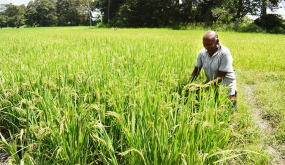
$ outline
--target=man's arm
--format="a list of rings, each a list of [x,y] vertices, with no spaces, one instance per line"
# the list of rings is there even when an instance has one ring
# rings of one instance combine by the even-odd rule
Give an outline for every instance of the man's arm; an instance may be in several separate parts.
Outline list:
[[[216,84],[220,84],[218,83],[222,82],[223,79],[227,73],[227,72],[218,71],[218,75],[216,79],[215,79],[200,87],[201,88],[205,88],[210,86],[214,84],[215,85]]]
[[[191,84],[194,80],[199,74],[201,70],[201,68],[199,67],[195,67],[195,68],[192,73],[190,78],[190,82]]]
[[[229,51],[223,55],[221,59],[221,63],[218,70],[217,77],[215,80],[211,81],[203,86],[206,87],[213,85],[211,84],[217,84],[221,82],[222,82],[223,78],[226,76],[227,72],[228,71],[232,70],[232,65],[233,59],[230,52]],[[201,88],[203,88],[202,86]]]

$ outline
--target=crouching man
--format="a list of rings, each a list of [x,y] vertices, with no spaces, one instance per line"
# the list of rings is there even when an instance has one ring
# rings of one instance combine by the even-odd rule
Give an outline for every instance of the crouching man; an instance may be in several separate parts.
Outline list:
[[[232,56],[228,48],[220,44],[217,34],[213,31],[209,31],[204,34],[203,38],[203,42],[204,48],[199,52],[194,71],[193,71],[190,79],[190,83],[192,83],[194,79],[198,76],[202,68],[203,68],[207,78],[209,82],[206,84],[199,86],[197,86],[197,90],[208,87],[209,86],[218,84],[222,82],[224,87],[228,87],[228,91],[227,93],[229,98],[232,99],[232,103],[235,110],[237,110],[237,103],[236,99],[237,95],[236,83],[236,79],[232,64],[233,60]]]

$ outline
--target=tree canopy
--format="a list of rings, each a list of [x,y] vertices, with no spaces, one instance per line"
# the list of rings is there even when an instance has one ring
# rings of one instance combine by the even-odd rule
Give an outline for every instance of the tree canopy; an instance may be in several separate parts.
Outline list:
[[[226,0],[228,1],[220,0],[35,0],[29,2],[27,6],[22,5],[18,6],[11,4],[5,5],[1,5],[0,10],[0,26],[18,27],[24,24],[31,26],[64,26],[91,25],[92,21],[92,12],[98,9],[101,13],[103,23],[112,26],[137,27],[161,27],[177,25],[186,25],[190,23],[204,23],[208,25],[218,22],[227,23],[239,21],[248,14],[261,16],[257,22],[261,27],[265,27],[267,21],[269,21],[272,16],[268,16],[267,9],[275,10],[283,0]],[[282,18],[278,17],[274,17],[275,25],[282,23]]]

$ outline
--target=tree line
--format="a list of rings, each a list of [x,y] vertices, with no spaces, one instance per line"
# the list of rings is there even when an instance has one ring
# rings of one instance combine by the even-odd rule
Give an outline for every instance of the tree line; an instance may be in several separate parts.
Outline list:
[[[207,26],[217,22],[225,23],[238,22],[248,14],[261,16],[256,22],[260,26],[266,28],[268,23],[273,20],[272,26],[281,26],[282,22],[282,18],[277,15],[268,14],[267,9],[275,9],[285,0],[35,0],[29,2],[27,6],[23,5],[18,6],[10,4],[6,5],[1,5],[0,12],[0,26],[3,27],[7,26],[14,27],[18,27],[25,24],[29,26],[65,26],[69,25],[73,26],[82,25],[90,25],[93,21],[91,13],[98,9],[101,13],[101,22],[110,26],[127,27],[162,27],[178,25],[187,25],[191,23],[205,23]]]
[[[29,2],[27,6],[23,5],[18,6],[11,4],[5,4],[7,5],[2,4],[0,7],[0,26],[3,27],[9,26],[10,27],[18,27],[24,25],[24,24],[32,27],[35,26],[66,26],[70,25],[71,26],[86,25],[90,23],[91,19],[91,13],[95,6],[95,2],[90,0],[35,0]],[[90,8],[93,7],[93,9]]]

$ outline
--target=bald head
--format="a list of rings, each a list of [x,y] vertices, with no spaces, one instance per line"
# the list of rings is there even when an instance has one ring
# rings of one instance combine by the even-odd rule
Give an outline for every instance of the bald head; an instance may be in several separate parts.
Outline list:
[[[204,47],[208,52],[211,57],[218,49],[219,47],[219,42],[218,35],[213,31],[209,31],[205,33],[203,37],[203,43]]]
[[[203,39],[211,40],[214,41],[214,42],[218,40],[218,34],[217,36],[216,32],[212,31],[208,31],[204,34]]]

